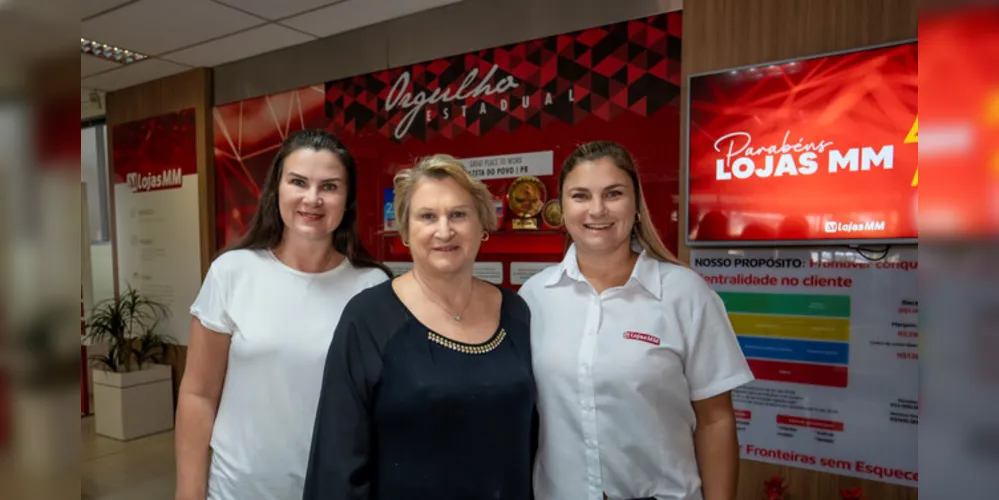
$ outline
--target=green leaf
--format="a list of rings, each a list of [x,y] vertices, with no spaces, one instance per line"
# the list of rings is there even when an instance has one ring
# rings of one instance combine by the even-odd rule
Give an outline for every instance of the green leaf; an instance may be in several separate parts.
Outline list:
[[[105,360],[99,361],[115,371],[130,371],[147,363],[160,361],[165,353],[167,344],[174,344],[175,340],[156,331],[161,321],[169,316],[169,311],[166,306],[142,295],[139,291],[127,286],[125,290],[116,296],[102,301],[95,305],[84,324],[85,333],[84,338],[87,342],[106,345],[109,349]]]

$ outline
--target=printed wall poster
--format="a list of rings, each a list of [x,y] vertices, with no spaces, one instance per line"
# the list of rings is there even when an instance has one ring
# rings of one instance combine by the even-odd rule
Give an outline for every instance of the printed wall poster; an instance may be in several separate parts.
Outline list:
[[[917,439],[919,417],[917,255],[916,248],[901,248],[867,258],[852,250],[825,249],[755,250],[698,249],[691,252],[691,264],[720,295],[756,381],[733,392],[742,458],[914,487],[918,486]]]
[[[114,126],[112,133],[113,176],[116,220],[118,278],[120,292],[130,286],[152,299],[163,303],[169,308],[170,316],[161,326],[161,332],[172,336],[184,346],[189,338],[189,309],[201,285],[200,232],[195,113],[194,109],[187,110]]]
[[[283,93],[219,106],[214,111],[217,192],[218,242],[222,247],[242,233],[253,214],[263,177],[282,139],[302,128],[325,128],[339,135],[354,156],[360,171],[358,181],[359,224],[364,241],[380,260],[391,261],[407,259],[408,254],[393,253],[393,231],[400,221],[387,219],[386,190],[392,187],[393,174],[424,156],[444,152],[461,160],[469,171],[487,184],[497,200],[497,210],[509,227],[514,215],[504,212],[510,187],[520,179],[543,184],[549,200],[557,191],[557,180],[563,160],[580,143],[599,139],[618,141],[633,153],[641,171],[654,223],[671,248],[676,250],[679,166],[680,13],[676,12],[503,46],[342,79]],[[514,254],[490,254],[488,261],[510,263]],[[536,233],[557,233],[557,228],[545,227],[537,215]],[[542,261],[560,261],[560,254],[537,256]]]

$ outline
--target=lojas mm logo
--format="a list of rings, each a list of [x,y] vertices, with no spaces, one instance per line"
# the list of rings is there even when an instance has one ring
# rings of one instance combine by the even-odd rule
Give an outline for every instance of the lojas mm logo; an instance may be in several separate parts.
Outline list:
[[[132,192],[143,192],[155,190],[178,188],[182,186],[183,180],[183,176],[181,168],[172,168],[156,174],[127,173],[126,178],[126,183]]]

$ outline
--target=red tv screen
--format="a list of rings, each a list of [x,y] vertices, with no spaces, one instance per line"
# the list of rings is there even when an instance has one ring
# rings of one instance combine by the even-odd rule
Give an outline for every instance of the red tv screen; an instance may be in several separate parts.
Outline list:
[[[689,155],[687,242],[689,246],[775,244],[913,243],[917,237],[918,58],[916,41],[817,57],[690,76]]]

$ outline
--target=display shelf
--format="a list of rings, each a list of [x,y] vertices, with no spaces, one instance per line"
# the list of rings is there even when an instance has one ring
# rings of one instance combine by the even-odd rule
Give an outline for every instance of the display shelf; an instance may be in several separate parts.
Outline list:
[[[502,254],[541,255],[562,255],[564,248],[563,233],[558,231],[540,230],[536,231],[508,231],[491,234],[488,240],[481,244],[479,255]],[[397,236],[389,236],[393,240],[389,251],[394,255],[405,255],[409,253],[409,249],[403,245],[401,239]]]

